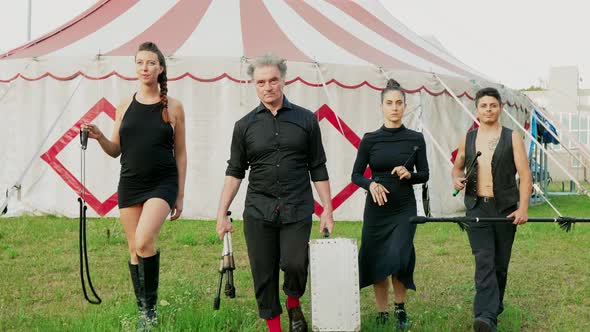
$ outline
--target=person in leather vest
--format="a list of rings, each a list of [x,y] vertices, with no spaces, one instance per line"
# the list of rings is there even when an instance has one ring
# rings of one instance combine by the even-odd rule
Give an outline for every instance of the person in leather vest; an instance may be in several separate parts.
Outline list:
[[[532,187],[532,182],[523,140],[518,134],[500,124],[499,119],[503,106],[499,92],[493,88],[485,88],[478,91],[475,99],[476,115],[480,122],[479,128],[469,131],[460,144],[458,154],[453,167],[452,174],[455,189],[461,190],[465,188],[466,217],[500,217],[514,218],[514,222],[487,222],[470,223],[467,229],[469,240],[475,260],[475,282],[476,294],[474,298],[474,331],[496,331],[497,317],[503,310],[503,298],[506,286],[508,266],[517,225],[526,223],[528,216],[528,205]],[[473,164],[474,169],[468,171],[469,177],[465,177],[465,166]],[[516,174],[520,177],[520,185],[517,187]],[[476,158],[477,152],[481,152],[480,158]]]

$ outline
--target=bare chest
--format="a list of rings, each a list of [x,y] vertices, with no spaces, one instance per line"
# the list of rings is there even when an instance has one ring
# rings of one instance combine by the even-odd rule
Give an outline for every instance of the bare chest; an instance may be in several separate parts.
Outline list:
[[[477,187],[478,195],[485,196],[493,196],[493,181],[491,165],[495,150],[500,140],[500,135],[495,135],[479,135],[476,139],[476,150],[481,152],[481,155],[478,159],[478,185]]]

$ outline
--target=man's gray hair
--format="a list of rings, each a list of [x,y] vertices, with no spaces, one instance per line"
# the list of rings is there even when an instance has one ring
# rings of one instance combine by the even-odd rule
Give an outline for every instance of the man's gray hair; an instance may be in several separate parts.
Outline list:
[[[248,67],[247,74],[253,79],[253,74],[255,69],[259,67],[268,66],[275,66],[279,71],[282,79],[285,79],[287,70],[286,60],[272,53],[267,53],[262,56],[256,58],[250,63]]]

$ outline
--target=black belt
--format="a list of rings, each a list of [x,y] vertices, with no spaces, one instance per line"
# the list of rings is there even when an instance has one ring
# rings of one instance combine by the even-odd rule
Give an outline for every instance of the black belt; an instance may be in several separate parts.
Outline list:
[[[485,203],[490,203],[495,201],[495,199],[494,197],[482,196],[477,196],[477,199]]]
[[[372,179],[376,182],[378,182],[382,180],[390,180],[395,179],[399,180],[399,176],[391,174],[392,173],[380,173],[376,174],[372,174]]]

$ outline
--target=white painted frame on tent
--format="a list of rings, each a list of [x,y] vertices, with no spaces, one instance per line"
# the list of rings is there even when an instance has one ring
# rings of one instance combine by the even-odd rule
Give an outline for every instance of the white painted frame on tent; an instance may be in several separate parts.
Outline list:
[[[356,239],[340,238],[322,239],[311,240],[309,247],[310,255],[311,305],[312,331],[360,331],[361,325],[359,279],[357,245]]]

